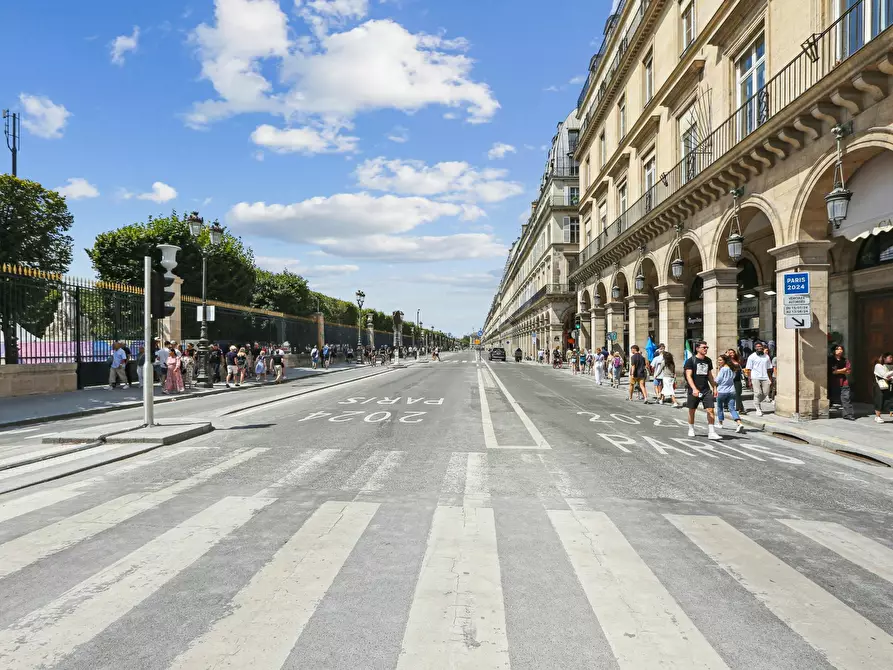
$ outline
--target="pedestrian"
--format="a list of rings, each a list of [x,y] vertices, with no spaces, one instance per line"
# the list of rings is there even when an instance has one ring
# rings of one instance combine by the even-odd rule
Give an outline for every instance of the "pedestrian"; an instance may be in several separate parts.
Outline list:
[[[874,396],[875,423],[885,423],[880,414],[887,411],[893,419],[893,353],[887,352],[878,357],[873,371],[875,379]]]
[[[254,367],[255,381],[266,383],[266,349],[261,348],[258,353]]]
[[[117,342],[112,343],[112,350],[109,359],[109,375],[108,390],[118,389],[118,383],[124,384],[127,383],[125,372],[126,360],[126,355],[122,346]]]
[[[160,343],[160,341],[155,341],[155,357],[154,366],[159,378],[160,385],[164,388],[167,373],[166,362],[167,356],[169,352],[170,342],[165,340],[163,347]]]
[[[676,369],[674,357],[671,352],[665,351],[662,357],[660,374],[662,382],[661,387],[662,398],[661,399],[661,405],[664,399],[670,399],[674,408],[682,407],[676,400]],[[655,369],[655,376],[658,375],[657,369]]]
[[[593,364],[595,380],[596,384],[600,386],[603,380],[605,363],[603,350],[599,349],[595,355]]]
[[[576,376],[580,371],[580,357],[573,348],[568,350],[569,356],[569,361],[571,365],[572,369],[572,373]]]
[[[230,389],[230,380],[238,387],[238,382],[237,349],[235,345],[230,345],[229,349],[226,355],[226,359],[227,373],[225,381],[226,387]]]
[[[749,379],[754,393],[754,402],[757,416],[762,416],[763,412],[761,406],[761,402],[767,398],[770,386],[772,373],[771,360],[764,350],[764,345],[760,342],[755,343],[755,351],[748,357],[745,372]]]
[[[319,360],[319,351],[316,345],[313,345],[310,353],[311,361],[311,369],[317,369],[318,364]]]
[[[696,345],[696,353],[684,363],[684,367],[687,390],[687,405],[689,412],[688,425],[688,437],[695,437],[694,423],[696,411],[699,405],[703,405],[707,413],[708,431],[708,439],[715,440],[723,439],[715,430],[715,393],[716,383],[713,372],[713,365],[711,360],[707,355],[709,348],[705,341],[698,341]]]
[[[133,360],[131,349],[127,347],[125,343],[121,342],[119,347],[124,351],[125,355],[124,371],[128,388],[132,388],[133,384],[133,375],[131,367],[131,363]]]
[[[183,380],[184,388],[189,388],[191,391],[194,387],[195,365],[195,351],[192,345],[190,343],[186,348],[181,359],[181,369],[183,376]]]
[[[211,345],[208,356],[208,363],[209,367],[208,376],[210,377],[212,385],[217,382],[221,381],[220,376],[221,352],[219,347],[216,343]]]
[[[274,351],[272,358],[272,362],[275,374],[275,383],[278,384],[282,382],[284,378],[284,354],[283,349],[279,348]]]
[[[137,373],[139,386],[142,387],[144,382],[144,368],[146,357],[145,345],[141,345],[138,349],[137,366]]]
[[[653,385],[655,393],[655,398],[658,404],[663,404],[662,389],[662,379],[658,372],[658,368],[662,369],[664,360],[665,345],[662,343],[658,345],[657,351],[651,362],[653,381]]]
[[[851,372],[851,362],[846,358],[844,347],[839,344],[834,347],[833,356],[829,358],[828,366],[829,378],[829,402],[841,406],[844,420],[856,421],[855,414],[851,399],[851,391],[849,383]]]
[[[640,349],[638,345],[633,345],[630,349],[631,354],[629,362],[630,367],[629,388],[629,393],[628,400],[632,402],[634,389],[639,389],[645,404],[649,404],[645,382],[647,378],[647,363],[644,356],[640,353]]]
[[[615,351],[611,360],[612,382],[612,388],[620,389],[620,384],[623,368],[623,361],[619,352]]]
[[[745,380],[742,363],[737,350],[729,348],[726,353],[730,358],[738,370],[734,380],[736,399],[736,406],[740,415],[746,415],[747,412],[743,404],[743,389]]]
[[[744,426],[736,409],[734,380],[737,370],[728,354],[720,354],[718,358],[719,371],[716,377],[717,393],[716,403],[717,407],[717,420],[720,428],[723,428],[724,418],[724,410],[728,409],[729,414],[736,424],[735,433],[743,433]]]
[[[239,377],[239,381],[235,386],[240,386],[245,381],[246,371],[248,368],[249,354],[245,347],[243,347],[238,350],[236,357],[236,365]]]
[[[167,370],[166,381],[163,391],[166,394],[183,392],[184,388],[180,356],[178,356],[176,347],[172,344],[168,350],[168,355],[165,362]]]

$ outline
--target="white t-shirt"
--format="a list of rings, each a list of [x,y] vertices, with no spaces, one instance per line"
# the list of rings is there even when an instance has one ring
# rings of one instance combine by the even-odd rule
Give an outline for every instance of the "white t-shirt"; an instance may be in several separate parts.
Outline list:
[[[651,365],[654,372],[653,373],[655,378],[658,378],[658,371],[659,366],[663,366],[664,359],[662,353],[656,352],[655,357],[651,361]]]
[[[768,371],[771,367],[771,360],[769,356],[765,354],[761,356],[753,352],[748,358],[746,368],[751,371],[750,375],[752,379],[763,380],[769,380],[769,375]]]

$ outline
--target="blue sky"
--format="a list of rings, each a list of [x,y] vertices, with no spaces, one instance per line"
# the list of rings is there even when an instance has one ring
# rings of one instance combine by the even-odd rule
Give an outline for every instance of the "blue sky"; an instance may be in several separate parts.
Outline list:
[[[84,250],[98,233],[169,212],[198,210],[207,219],[220,218],[253,249],[259,265],[275,271],[287,267],[306,276],[313,288],[348,299],[361,287],[371,307],[413,315],[421,307],[423,323],[458,334],[482,325],[512,240],[536,190],[554,128],[574,106],[590,56],[597,46],[610,5],[609,1],[568,0],[554,7],[537,0],[156,0],[148,4],[98,0],[85,3],[33,0],[4,7],[6,67],[0,82],[0,105],[23,113],[23,133],[18,175],[65,190],[74,219],[75,257],[70,274],[93,275]]]

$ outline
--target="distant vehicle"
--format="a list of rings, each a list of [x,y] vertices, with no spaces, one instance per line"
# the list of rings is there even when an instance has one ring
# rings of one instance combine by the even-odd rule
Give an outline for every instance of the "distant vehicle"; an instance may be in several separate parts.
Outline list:
[[[492,361],[497,360],[506,361],[506,351],[502,348],[492,348],[489,353],[489,360]]]

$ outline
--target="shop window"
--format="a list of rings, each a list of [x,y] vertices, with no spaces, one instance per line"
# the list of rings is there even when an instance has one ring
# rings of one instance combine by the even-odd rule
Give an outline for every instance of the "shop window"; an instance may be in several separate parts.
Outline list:
[[[700,277],[695,277],[693,281],[689,296],[689,301],[694,302],[699,301],[703,299],[703,279]]]
[[[863,244],[858,257],[856,269],[858,270],[871,268],[890,263],[893,263],[893,231],[889,231],[878,235],[869,237]]]
[[[758,274],[756,268],[752,262],[746,258],[741,260],[736,264],[739,271],[738,276],[738,288],[739,292],[745,292],[752,291],[759,284]]]

